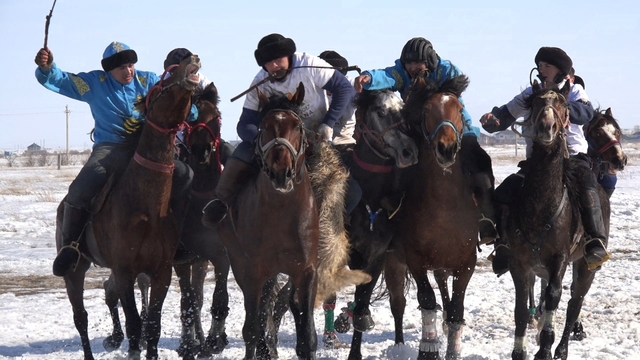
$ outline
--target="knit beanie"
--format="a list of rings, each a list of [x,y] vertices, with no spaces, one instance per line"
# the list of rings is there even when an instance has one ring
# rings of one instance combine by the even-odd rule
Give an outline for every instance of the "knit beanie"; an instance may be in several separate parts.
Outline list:
[[[541,47],[535,57],[534,61],[537,67],[540,61],[548,63],[557,67],[560,71],[562,76],[568,75],[570,72],[573,64],[571,58],[562,49],[555,47]]]

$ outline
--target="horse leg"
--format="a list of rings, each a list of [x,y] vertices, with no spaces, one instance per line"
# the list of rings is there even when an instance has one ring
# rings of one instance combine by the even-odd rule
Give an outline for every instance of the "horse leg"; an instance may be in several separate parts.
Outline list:
[[[88,335],[88,318],[83,299],[85,274],[91,264],[91,263],[82,257],[80,263],[76,269],[64,277],[68,298],[72,307],[74,323],[80,337],[85,360],[94,360]]]
[[[371,297],[382,271],[382,264],[381,259],[378,259],[375,264],[374,264],[368,268],[372,279],[369,283],[358,285],[357,284],[354,299],[355,306],[352,310],[354,320],[357,312],[359,317],[362,317],[369,313],[369,306]],[[361,352],[362,336],[363,332],[371,329],[372,328],[364,329],[360,326],[356,327],[354,322],[354,328],[348,360],[361,360],[363,357]]]
[[[464,303],[466,290],[469,282],[474,272],[474,265],[469,266],[462,266],[462,270],[455,271],[453,275],[451,303],[448,305],[446,323],[448,330],[448,340],[446,356],[446,360],[454,360],[459,358],[461,353],[461,341],[463,329],[465,324],[464,317]]]
[[[225,250],[222,254],[217,254],[215,259],[213,259],[215,278],[215,286],[213,296],[211,309],[212,321],[210,329],[205,343],[207,351],[213,354],[220,354],[228,344],[227,335],[225,331],[225,322],[229,312],[229,304],[228,285],[227,283],[230,266],[228,257]]]
[[[536,313],[535,292],[535,283],[536,279],[534,274],[531,274],[531,279],[529,289],[529,321],[528,325],[533,328],[537,327]]]
[[[274,300],[277,294],[276,283],[277,285],[277,275],[267,281],[263,287],[260,302],[260,333],[261,335],[257,346],[256,355],[258,359],[268,360],[274,358],[278,358],[277,347],[277,332],[274,324],[273,317],[275,302]]]
[[[129,359],[140,359],[140,352],[141,354],[139,343],[141,335],[141,328],[142,324],[135,301],[134,288],[134,281],[133,277],[125,273],[122,273],[114,271],[112,271],[113,276],[125,316],[125,324],[126,332],[129,342],[129,348],[128,353]]]
[[[148,321],[149,292],[150,286],[150,279],[148,275],[141,273],[136,278],[141,295],[141,313],[142,327],[140,340],[140,344],[141,348],[145,348],[147,343],[146,325]]]
[[[449,272],[446,270],[434,270],[434,277],[440,291],[442,303],[442,308],[443,312],[442,316],[442,320],[443,333],[448,336],[448,329],[446,320],[447,318],[447,310],[449,309],[451,301],[450,299],[448,285]]]
[[[306,359],[315,359],[317,347],[317,336],[314,323],[313,310],[317,285],[317,278],[315,266],[308,266],[301,273],[291,277],[294,287],[294,296],[290,304],[291,310],[295,318],[297,339],[296,348],[296,353],[299,358]]]
[[[325,300],[323,304],[324,316],[324,325],[323,342],[326,348],[334,348],[339,347],[340,343],[339,339],[337,337],[334,324],[335,315],[334,312],[336,304],[336,293],[333,293],[329,298]]]
[[[406,282],[406,276],[407,270],[406,265],[397,260],[395,256],[387,253],[385,257],[384,278],[390,297],[389,299],[391,311],[394,319],[395,339],[395,344],[405,343],[404,342],[402,327],[404,312],[406,305],[406,298],[404,293],[404,289]]]
[[[515,308],[514,312],[515,324],[515,332],[514,347],[512,353],[512,360],[523,360],[527,358],[526,345],[526,332],[529,315],[527,302],[531,285],[530,282],[532,278],[529,273],[521,269],[514,271],[512,268],[511,273],[516,294],[515,299]]]
[[[276,332],[279,331],[279,327],[284,316],[289,309],[289,305],[291,298],[293,295],[293,285],[290,279],[278,292],[275,302],[273,314],[273,320]]]
[[[248,276],[246,279],[236,276],[236,280],[243,292],[245,313],[245,321],[242,329],[243,339],[245,343],[245,360],[251,360],[256,359],[256,348],[261,335],[260,320],[260,300],[263,286],[265,282],[264,280],[256,277],[249,277],[250,274],[246,272],[241,272]],[[235,269],[240,267],[235,267]]]
[[[562,280],[567,266],[559,262],[559,264],[549,264],[552,266],[547,266],[549,270],[549,280],[547,288],[545,290],[545,310],[541,319],[542,325],[542,330],[540,333],[540,348],[533,359],[540,360],[544,360],[551,359],[551,348],[555,339],[554,328],[555,314],[561,298],[562,290]]]
[[[577,320],[580,313],[584,298],[588,292],[595,276],[595,272],[588,269],[586,262],[579,260],[573,263],[573,278],[571,288],[571,298],[568,303],[567,308],[566,321],[562,336],[554,354],[554,358],[566,360],[568,355],[568,344],[571,333],[575,328],[576,324],[581,325]]]
[[[169,288],[171,281],[172,270],[171,265],[171,258],[166,261],[166,265],[162,265],[151,279],[151,289],[149,301],[147,329],[147,350],[146,359],[158,359],[158,351],[157,347],[160,336],[161,328],[161,314],[162,306]]]
[[[103,284],[105,292],[105,302],[109,310],[113,325],[112,334],[107,337],[103,340],[103,346],[106,351],[110,352],[119,348],[124,338],[124,334],[122,329],[117,305],[119,301],[117,290],[115,287],[115,281],[111,273],[110,276]]]
[[[421,266],[417,266],[420,272],[411,271],[416,282],[417,288],[417,298],[422,314],[422,337],[420,342],[418,360],[425,360],[439,359],[437,331],[437,304],[435,294],[426,273]]]
[[[192,288],[195,293],[195,302],[196,310],[194,314],[194,328],[199,347],[199,351],[201,351],[205,344],[206,338],[205,340],[204,331],[202,327],[201,313],[203,305],[203,291],[204,283],[208,268],[209,260],[200,260],[192,263]]]
[[[197,355],[197,351],[195,341],[195,333],[194,328],[196,307],[195,290],[192,285],[191,277],[192,263],[174,263],[174,268],[179,281],[181,298],[180,305],[180,317],[182,325],[181,335],[179,345],[177,352],[181,357],[188,359],[193,359]]]

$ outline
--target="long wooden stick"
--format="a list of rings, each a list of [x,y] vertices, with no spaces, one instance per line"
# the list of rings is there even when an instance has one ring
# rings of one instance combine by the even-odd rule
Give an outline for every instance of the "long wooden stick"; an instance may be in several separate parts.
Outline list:
[[[53,11],[57,0],[54,0],[52,7],[49,13],[46,17],[45,31],[44,46],[45,50],[47,47],[48,37],[48,33],[50,22],[51,16],[52,18],[52,13]]]

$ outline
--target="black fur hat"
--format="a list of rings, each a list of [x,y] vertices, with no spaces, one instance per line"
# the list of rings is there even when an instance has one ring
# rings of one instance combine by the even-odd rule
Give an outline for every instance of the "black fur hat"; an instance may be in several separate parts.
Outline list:
[[[573,64],[571,58],[562,49],[555,47],[541,47],[535,57],[534,61],[537,67],[539,62],[543,61],[550,64],[556,66],[560,71],[562,76],[568,75],[570,72]]]
[[[320,53],[319,57],[324,60],[332,66],[340,69],[338,70],[345,76],[347,72],[346,68],[349,66],[347,59],[345,58],[335,51],[331,50],[327,50]]]
[[[284,57],[293,55],[296,50],[296,46],[293,40],[289,38],[286,38],[280,34],[274,33],[266,36],[261,39],[254,53],[258,65],[262,67],[267,62]]]
[[[178,64],[184,59],[192,55],[192,52],[185,48],[176,48],[169,52],[164,62],[164,69],[166,70],[169,66],[173,65]]]
[[[439,57],[433,48],[431,42],[421,37],[416,37],[408,41],[404,46],[401,53],[400,59],[402,63],[411,62],[424,61],[426,64],[429,71],[434,71],[438,65]]]
[[[102,66],[105,72],[108,72],[123,65],[131,63],[135,64],[138,60],[136,52],[126,45],[126,44],[114,41],[106,48],[103,54],[103,58],[101,61]]]

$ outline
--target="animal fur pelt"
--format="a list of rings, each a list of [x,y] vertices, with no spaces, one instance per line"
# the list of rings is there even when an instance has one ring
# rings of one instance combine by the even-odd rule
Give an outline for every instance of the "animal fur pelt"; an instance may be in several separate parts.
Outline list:
[[[357,285],[371,281],[371,276],[359,270],[352,270],[348,268],[349,252],[349,243],[344,225],[344,216],[345,206],[344,201],[349,173],[342,164],[338,152],[325,141],[312,141],[313,155],[307,158],[311,182],[318,206],[319,218],[319,228],[318,263],[317,269],[318,281],[316,300],[316,307],[330,295],[349,285]]]

